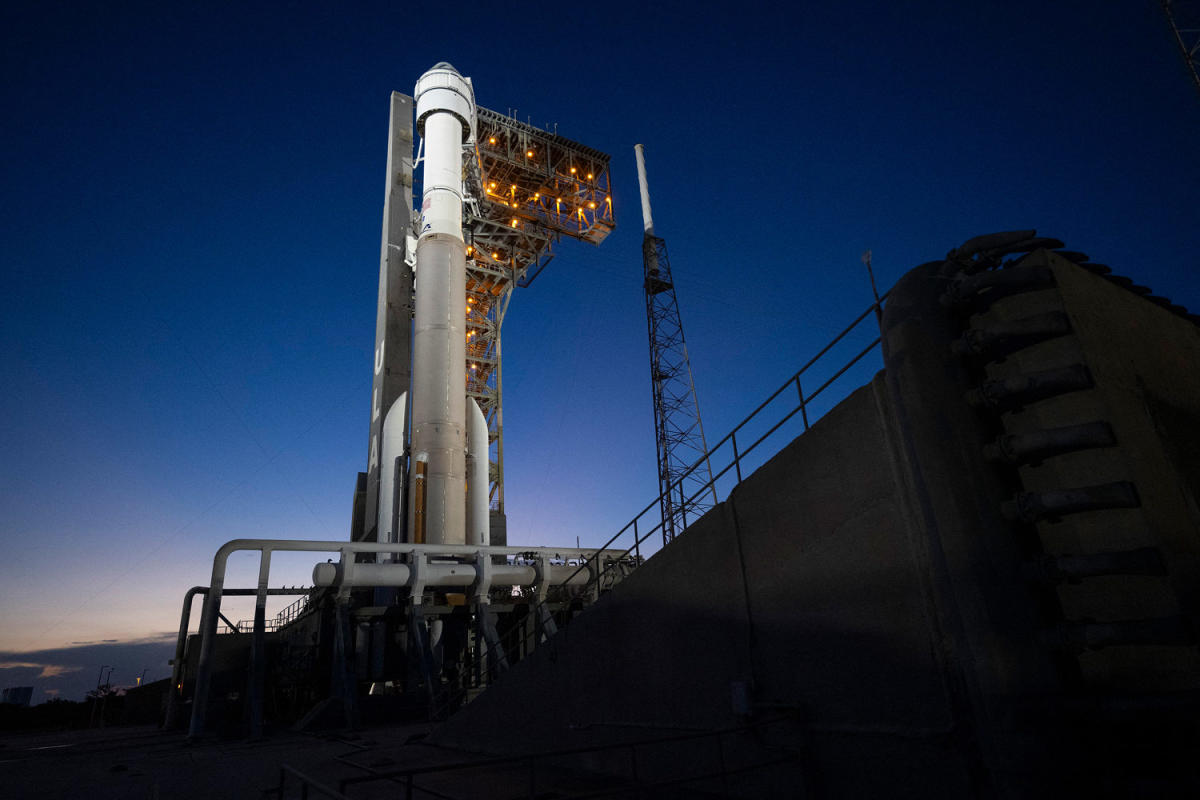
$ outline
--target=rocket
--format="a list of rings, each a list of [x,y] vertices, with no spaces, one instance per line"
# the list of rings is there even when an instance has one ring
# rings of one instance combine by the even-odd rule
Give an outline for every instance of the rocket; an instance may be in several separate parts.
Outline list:
[[[377,527],[379,541],[399,542],[402,529],[408,542],[438,544],[488,544],[487,426],[478,404],[467,400],[465,368],[466,334],[466,245],[463,234],[463,146],[474,139],[476,112],[472,83],[443,61],[421,76],[415,86],[416,124],[423,152],[423,184],[415,252],[414,305],[411,346],[412,389],[397,399],[384,418]],[[409,440],[407,474],[388,466],[402,464],[406,426]]]

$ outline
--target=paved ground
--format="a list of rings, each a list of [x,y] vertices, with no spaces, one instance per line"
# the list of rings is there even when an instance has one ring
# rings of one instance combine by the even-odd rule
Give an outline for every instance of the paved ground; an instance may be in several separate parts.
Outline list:
[[[336,790],[341,780],[412,767],[479,760],[480,756],[423,744],[413,739],[427,732],[427,724],[367,730],[358,734],[316,735],[276,732],[260,741],[213,741],[189,744],[182,733],[164,733],[152,727],[125,727],[57,733],[9,734],[0,737],[0,796],[7,798],[114,800],[195,800],[215,798],[263,798],[265,790],[279,785],[281,765],[287,765]],[[516,764],[417,776],[414,798],[520,798],[529,797],[529,767]],[[559,797],[615,786],[611,780],[568,771],[540,768],[537,777],[537,795],[542,798]],[[346,795],[357,800],[404,797],[404,786],[391,779],[347,786]],[[300,798],[299,782],[289,777],[283,798]]]

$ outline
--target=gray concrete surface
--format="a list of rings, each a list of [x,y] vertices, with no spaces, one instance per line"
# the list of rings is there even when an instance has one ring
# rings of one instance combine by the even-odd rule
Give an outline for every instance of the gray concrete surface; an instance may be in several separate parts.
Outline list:
[[[264,790],[279,786],[281,765],[290,765],[321,784],[337,789],[340,780],[416,767],[459,764],[479,760],[476,755],[408,740],[429,730],[426,725],[381,728],[330,736],[309,736],[279,730],[260,742],[211,740],[190,745],[182,734],[163,733],[152,727],[128,727],[52,733],[8,734],[0,737],[0,796],[17,800],[206,800],[217,798],[259,800]],[[416,776],[414,797],[458,800],[528,797],[529,769],[524,762],[503,765],[451,770]],[[592,775],[544,761],[538,764],[535,788],[539,796],[564,797],[623,785],[609,776]],[[359,800],[404,797],[404,785],[393,779],[346,786],[345,796]],[[301,797],[300,783],[290,776],[284,786],[284,799]],[[690,789],[687,796],[704,796],[703,786]]]
[[[752,687],[757,718],[791,718],[758,733],[726,736],[729,765],[754,763],[785,751],[795,757],[790,766],[738,778],[736,790],[745,795],[786,789],[784,796],[820,795],[831,784],[850,790],[894,782],[897,796],[923,791],[905,779],[918,764],[944,787],[965,789],[965,769],[951,742],[953,725],[918,580],[921,552],[914,550],[887,429],[885,389],[879,377],[849,397],[747,479],[717,507],[544,646],[434,733],[433,741],[471,750],[518,752],[734,726],[740,721],[732,696],[739,683]],[[693,759],[712,760],[712,742],[698,742],[646,765],[668,775]],[[508,725],[520,734],[502,738],[489,734]],[[880,742],[891,757],[879,760]]]

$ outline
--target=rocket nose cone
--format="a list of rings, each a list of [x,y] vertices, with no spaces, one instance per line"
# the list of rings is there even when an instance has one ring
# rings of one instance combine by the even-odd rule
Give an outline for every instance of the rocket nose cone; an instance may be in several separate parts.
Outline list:
[[[448,62],[439,62],[429,69],[430,71],[437,70],[447,70],[461,76],[461,74]]]

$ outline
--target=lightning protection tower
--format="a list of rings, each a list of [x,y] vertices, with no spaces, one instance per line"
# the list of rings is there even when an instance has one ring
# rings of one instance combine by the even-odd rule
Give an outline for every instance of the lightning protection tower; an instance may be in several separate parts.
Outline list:
[[[717,502],[684,334],[665,241],[654,234],[642,144],[635,147],[644,224],[643,253],[645,298],[649,339],[663,541],[665,545]]]

